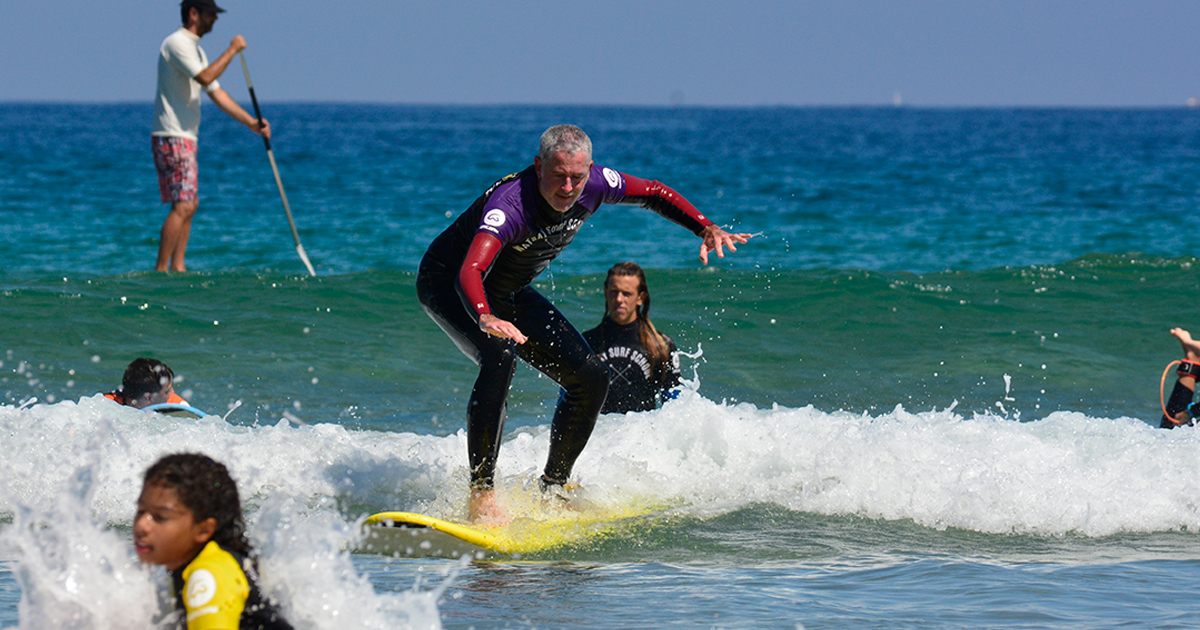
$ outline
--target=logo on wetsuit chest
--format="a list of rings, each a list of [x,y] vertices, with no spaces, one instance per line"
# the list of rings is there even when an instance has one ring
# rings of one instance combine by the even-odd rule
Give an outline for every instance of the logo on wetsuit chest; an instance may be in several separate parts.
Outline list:
[[[651,366],[649,361],[642,353],[635,349],[623,346],[612,346],[597,356],[608,365],[615,381],[618,378],[631,385],[633,382],[628,373],[629,369],[636,365],[640,370],[644,380],[649,380],[651,376]],[[621,358],[625,361],[615,361]],[[617,365],[624,362],[623,366]]]
[[[560,247],[570,242],[574,234],[584,223],[584,219],[568,219],[558,224],[541,229],[535,234],[513,247],[517,252],[524,252],[538,242],[549,239],[555,236],[560,236],[558,240],[549,244],[555,247]]]

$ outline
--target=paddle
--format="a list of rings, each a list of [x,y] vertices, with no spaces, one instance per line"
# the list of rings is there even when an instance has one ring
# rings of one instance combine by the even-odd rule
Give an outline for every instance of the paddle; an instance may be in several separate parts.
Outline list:
[[[295,243],[297,252],[311,276],[316,276],[314,269],[309,260],[301,243],[285,192],[272,150],[269,138],[263,137],[267,153],[279,191],[283,205]],[[256,116],[261,126],[263,120],[243,53],[239,50],[239,56]]]

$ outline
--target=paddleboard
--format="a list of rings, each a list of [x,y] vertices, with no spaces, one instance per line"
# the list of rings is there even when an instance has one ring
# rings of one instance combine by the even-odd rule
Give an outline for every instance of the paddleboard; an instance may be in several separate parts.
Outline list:
[[[170,403],[159,403],[161,404],[148,405],[142,409],[152,411],[175,417],[191,418],[198,419],[206,416],[205,412],[186,404]]]
[[[465,555],[477,559],[512,557],[541,552],[610,534],[630,524],[629,519],[650,514],[653,510],[646,508],[631,507],[614,509],[594,508],[579,512],[568,509],[554,509],[514,519],[506,525],[491,527],[477,526],[454,522],[423,514],[407,512],[385,512],[372,515],[364,522],[365,540],[360,544],[359,551],[397,556],[458,558]]]

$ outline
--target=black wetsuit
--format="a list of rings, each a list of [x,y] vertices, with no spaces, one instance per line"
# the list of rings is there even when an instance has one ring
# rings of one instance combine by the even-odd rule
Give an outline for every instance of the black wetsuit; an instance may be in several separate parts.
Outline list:
[[[583,224],[601,204],[635,204],[648,208],[699,235],[711,223],[673,189],[593,164],[583,191],[575,204],[565,212],[555,211],[539,193],[537,174],[532,166],[493,185],[432,242],[420,264],[416,286],[419,300],[429,316],[480,369],[469,400],[467,416],[468,448],[472,488],[492,488],[496,460],[503,432],[507,397],[517,356],[554,380],[565,390],[552,420],[549,455],[544,473],[550,480],[565,481],[589,438],[608,389],[608,370],[565,316],[528,284],[571,242]],[[528,339],[522,344],[481,332],[478,321],[485,313],[513,323]],[[477,245],[488,242],[491,236],[498,242],[498,249],[482,254]]]
[[[654,409],[667,397],[669,390],[680,385],[680,371],[675,344],[668,336],[662,335],[669,352],[669,359],[656,365],[651,364],[650,354],[640,341],[641,319],[621,326],[606,316],[599,326],[583,333],[585,339],[609,369],[610,379],[609,392],[600,413],[624,413],[630,411],[646,411]]]
[[[1194,391],[1188,388],[1177,381],[1171,395],[1166,404],[1166,411],[1173,416],[1178,413],[1187,409],[1188,405],[1192,402]],[[1160,428],[1172,429],[1179,426],[1165,415],[1160,419]],[[1194,421],[1187,423],[1194,424]]]

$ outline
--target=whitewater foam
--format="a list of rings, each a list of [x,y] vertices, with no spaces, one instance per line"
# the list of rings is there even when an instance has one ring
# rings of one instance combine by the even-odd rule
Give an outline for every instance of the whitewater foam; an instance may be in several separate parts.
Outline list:
[[[710,401],[689,389],[658,411],[602,416],[573,476],[596,501],[650,500],[692,517],[705,518],[761,504],[776,504],[797,512],[907,521],[935,529],[956,528],[992,534],[1109,536],[1123,532],[1200,531],[1195,472],[1200,466],[1200,435],[1191,427],[1166,432],[1130,418],[1097,418],[1074,412],[1058,412],[1028,423],[988,413],[964,417],[951,407],[911,413],[900,406],[879,415]],[[365,515],[397,509],[461,518],[467,479],[465,432],[441,436],[348,429],[336,424],[295,425],[281,418],[274,424],[241,427],[214,416],[198,420],[180,419],[121,407],[97,396],[76,401],[0,408],[0,432],[6,435],[6,455],[0,462],[0,513],[13,523],[0,529],[0,545],[23,589],[22,623],[63,627],[145,626],[158,613],[153,594],[162,588],[162,573],[136,564],[128,534],[143,469],[167,452],[200,451],[226,462],[243,492],[251,538],[262,554],[263,587],[285,604],[285,612],[313,627],[385,627],[403,619],[411,625],[437,626],[437,584],[422,592],[377,595],[349,559]],[[547,454],[549,426],[533,424],[514,431],[502,446],[498,467],[501,486],[526,483],[539,472]]]

